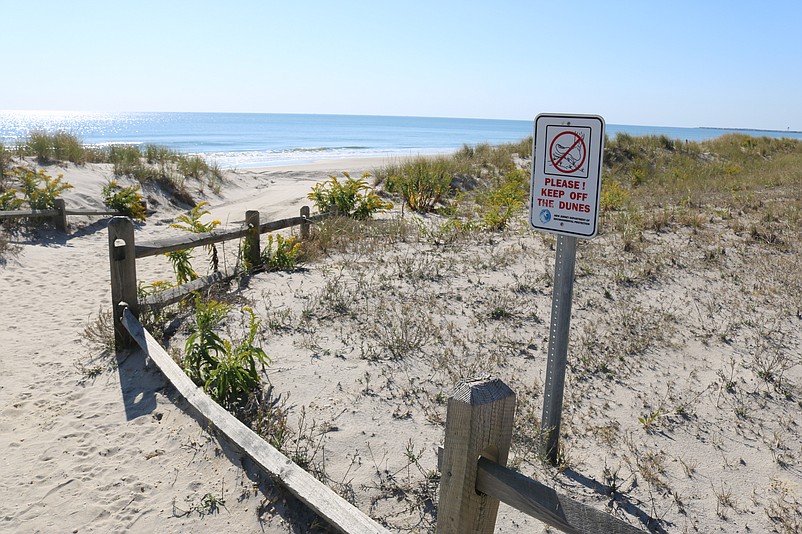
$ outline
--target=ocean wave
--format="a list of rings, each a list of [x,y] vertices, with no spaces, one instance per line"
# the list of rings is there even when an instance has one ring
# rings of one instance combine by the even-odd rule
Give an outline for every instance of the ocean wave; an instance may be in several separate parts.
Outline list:
[[[198,154],[216,163],[222,168],[248,168],[313,163],[317,161],[326,160],[360,158],[386,158],[443,153],[451,151],[450,149],[419,149],[382,149],[358,146],[343,146],[338,147],[298,148],[280,150],[205,152]]]
[[[364,150],[366,151],[372,148],[368,146],[363,146],[356,145],[352,146],[330,147],[302,147],[279,150],[275,151],[280,153],[307,152],[334,152],[346,150]]]

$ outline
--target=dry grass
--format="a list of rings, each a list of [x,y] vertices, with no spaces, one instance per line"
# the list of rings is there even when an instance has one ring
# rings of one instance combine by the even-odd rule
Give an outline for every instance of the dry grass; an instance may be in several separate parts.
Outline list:
[[[328,431],[318,435],[320,450],[325,450],[325,478],[358,506],[396,531],[433,532],[436,515],[435,447],[442,441],[446,399],[458,380],[484,374],[499,376],[519,395],[510,465],[600,509],[610,505],[616,514],[653,532],[710,530],[797,532],[802,514],[799,496],[802,432],[797,421],[802,399],[802,254],[799,225],[802,196],[802,144],[725,135],[720,141],[696,144],[623,138],[610,143],[605,180],[615,181],[626,193],[626,203],[604,212],[599,238],[579,242],[560,468],[544,466],[538,450],[539,416],[551,300],[554,239],[529,230],[521,209],[503,232],[453,226],[450,214],[418,217],[391,215],[377,221],[332,220],[320,225],[305,251],[314,261],[306,271],[252,278],[247,294],[268,325],[267,350],[275,362],[269,378],[275,390],[292,395],[284,415],[290,426],[309,421]],[[510,530],[516,520],[502,519]]]

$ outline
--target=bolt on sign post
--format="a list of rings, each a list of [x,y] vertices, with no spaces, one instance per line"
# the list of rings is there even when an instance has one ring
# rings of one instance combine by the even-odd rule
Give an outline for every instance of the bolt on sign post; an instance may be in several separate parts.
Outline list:
[[[542,451],[553,465],[557,465],[568,344],[577,238],[593,238],[598,231],[600,191],[605,123],[602,117],[591,115],[572,115],[542,114],[535,119],[531,188],[530,224],[534,229],[557,234],[557,241],[550,332],[541,431]]]

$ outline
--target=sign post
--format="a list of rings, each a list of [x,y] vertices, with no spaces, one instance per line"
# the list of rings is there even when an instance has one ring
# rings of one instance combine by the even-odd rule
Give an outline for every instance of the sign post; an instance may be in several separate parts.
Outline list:
[[[535,125],[530,208],[530,225],[535,229],[557,234],[557,242],[550,331],[541,430],[542,452],[552,465],[557,464],[570,323],[577,238],[593,238],[598,231],[601,174],[605,123],[602,117],[586,115],[563,115],[541,114],[536,118]]]

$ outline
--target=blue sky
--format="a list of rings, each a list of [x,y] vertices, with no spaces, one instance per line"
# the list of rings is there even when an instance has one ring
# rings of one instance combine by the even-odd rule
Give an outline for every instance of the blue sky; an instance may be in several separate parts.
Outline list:
[[[486,2],[462,1],[209,1],[21,1],[2,0],[3,25],[0,35],[4,74],[0,87],[0,109],[103,111],[213,111],[395,115],[531,119],[541,112],[589,113],[602,115],[608,123],[669,126],[707,126],[802,130],[802,3],[798,1],[681,1],[667,2],[503,1]]]

